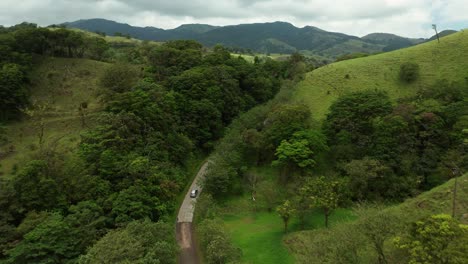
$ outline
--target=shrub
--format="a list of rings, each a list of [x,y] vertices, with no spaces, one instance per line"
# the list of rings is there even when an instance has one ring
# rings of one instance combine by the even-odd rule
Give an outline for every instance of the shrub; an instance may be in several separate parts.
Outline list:
[[[404,81],[405,82],[410,83],[414,81],[418,78],[419,74],[419,65],[415,63],[409,62],[405,63],[400,66],[400,80]]]
[[[114,92],[120,93],[125,92],[131,90],[136,83],[137,79],[137,72],[130,66],[123,64],[114,64],[109,67],[101,78],[100,82],[101,86],[110,90]]]

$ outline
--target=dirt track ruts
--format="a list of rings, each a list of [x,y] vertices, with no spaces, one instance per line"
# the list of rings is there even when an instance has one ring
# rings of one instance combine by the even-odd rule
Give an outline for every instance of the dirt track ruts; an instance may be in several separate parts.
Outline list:
[[[197,174],[190,187],[190,188],[186,194],[178,213],[176,228],[176,235],[177,241],[180,247],[179,264],[199,264],[200,260],[197,251],[197,245],[194,237],[193,216],[195,208],[195,203],[200,194],[202,190],[200,183],[204,178],[207,168],[209,162],[205,162],[200,169]],[[197,198],[190,198],[190,191],[197,188],[199,192]]]

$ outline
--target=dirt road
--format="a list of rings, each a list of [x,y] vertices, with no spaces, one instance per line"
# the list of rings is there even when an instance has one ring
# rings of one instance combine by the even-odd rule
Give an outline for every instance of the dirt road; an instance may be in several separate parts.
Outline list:
[[[200,169],[192,183],[190,188],[187,193],[179,210],[177,220],[176,231],[176,235],[178,243],[181,249],[179,259],[179,264],[199,264],[200,262],[199,257],[197,253],[196,247],[196,243],[194,238],[193,221],[193,216],[195,208],[195,203],[202,190],[200,183],[204,178],[208,164],[208,162],[205,162]],[[198,194],[197,198],[190,198],[190,192],[194,189],[198,189]]]

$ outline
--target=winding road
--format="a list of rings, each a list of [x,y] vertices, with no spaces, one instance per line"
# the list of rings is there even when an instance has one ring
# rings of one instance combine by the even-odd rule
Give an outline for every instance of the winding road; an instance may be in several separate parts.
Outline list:
[[[200,260],[197,251],[196,243],[194,237],[193,218],[195,207],[195,203],[199,196],[202,190],[202,186],[199,183],[203,181],[207,168],[209,162],[207,160],[202,166],[198,172],[190,187],[190,188],[186,194],[182,204],[179,210],[176,226],[176,235],[177,241],[181,249],[179,257],[179,264],[199,264]],[[198,194],[197,198],[190,198],[190,192],[194,189],[198,189]]]

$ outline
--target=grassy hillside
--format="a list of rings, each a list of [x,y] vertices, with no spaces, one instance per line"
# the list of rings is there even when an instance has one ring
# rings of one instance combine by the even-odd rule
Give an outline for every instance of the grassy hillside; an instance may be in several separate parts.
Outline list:
[[[382,212],[385,214],[402,216],[404,222],[413,222],[430,215],[445,213],[450,215],[452,211],[452,203],[454,180],[448,182],[416,197],[408,200],[401,204],[389,207]],[[315,240],[326,234],[344,233],[346,230],[355,229],[354,222],[342,222],[334,227],[330,230],[319,230],[297,232],[289,235],[284,241],[290,251],[296,259],[298,263],[310,263],[311,257],[310,252],[316,251],[313,248],[322,246]],[[458,179],[457,198],[457,205],[455,218],[466,224],[468,220],[466,213],[468,209],[468,173]]]
[[[442,38],[440,43],[433,41],[409,48],[362,58],[334,63],[318,69],[308,74],[305,80],[299,84],[294,96],[294,100],[306,102],[310,107],[313,116],[318,119],[324,118],[330,105],[338,96],[347,92],[368,89],[386,90],[393,99],[413,94],[418,88],[433,84],[436,80],[445,79],[456,81],[464,81],[468,74],[468,32],[463,31]],[[399,73],[400,65],[406,62],[414,62],[420,65],[420,78],[411,84],[402,83],[399,79]]]
[[[38,148],[38,128],[40,119],[43,119],[45,125],[44,136],[44,144],[49,145],[57,142],[59,147],[74,147],[79,141],[79,133],[83,129],[78,109],[80,104],[86,102],[88,106],[87,111],[87,125],[92,125],[93,114],[101,108],[97,94],[98,88],[98,79],[109,64],[97,61],[82,59],[52,58],[39,58],[30,77],[31,82],[30,87],[32,94],[31,100],[35,105],[46,106],[44,110],[35,113],[33,117],[26,117],[21,121],[7,125],[7,136],[9,143],[0,148],[0,174],[11,174],[16,164],[20,163]]]

